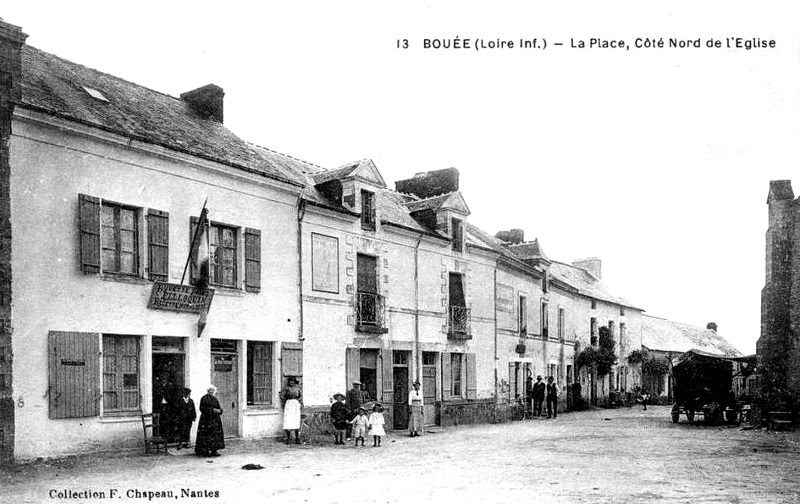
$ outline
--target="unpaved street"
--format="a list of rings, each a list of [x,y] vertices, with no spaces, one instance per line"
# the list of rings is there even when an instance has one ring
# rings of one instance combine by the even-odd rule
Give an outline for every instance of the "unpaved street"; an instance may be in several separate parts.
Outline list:
[[[109,502],[113,490],[114,502],[148,502],[148,492],[173,492],[150,502],[214,503],[255,502],[338,502],[343,503],[426,502],[629,502],[718,502],[775,503],[800,502],[800,435],[796,432],[782,433],[670,423],[668,407],[650,407],[646,413],[637,408],[563,414],[556,420],[537,420],[498,425],[463,426],[413,439],[401,435],[386,437],[381,448],[325,445],[286,446],[272,441],[234,444],[215,460],[185,456],[85,456],[18,466],[2,471],[0,499],[3,503]],[[80,492],[103,493],[106,499],[85,499]],[[264,470],[243,470],[242,465],[250,463],[264,465]],[[80,498],[67,498],[69,491]]]

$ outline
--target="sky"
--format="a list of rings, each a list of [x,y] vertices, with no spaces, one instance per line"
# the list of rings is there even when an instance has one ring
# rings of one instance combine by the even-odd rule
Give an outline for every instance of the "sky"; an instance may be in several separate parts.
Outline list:
[[[800,7],[787,2],[695,1],[652,2],[406,1],[279,2],[139,1],[110,2],[29,0],[4,4],[0,17],[24,29],[30,46],[174,96],[212,82],[225,90],[225,125],[244,139],[330,169],[365,157],[373,160],[389,185],[420,172],[456,166],[460,173],[460,188],[471,211],[469,221],[490,233],[520,227],[529,241],[537,237],[549,258],[568,263],[578,258],[595,257],[602,259],[602,278],[612,291],[652,315],[703,327],[714,320],[720,333],[744,354],[754,353],[760,329],[760,295],[765,276],[766,199],[770,180],[793,178],[800,156]],[[775,40],[775,48],[727,49],[728,39]],[[572,48],[592,39],[624,41],[630,49]],[[513,40],[515,48],[475,50],[480,38],[484,43]],[[701,47],[669,48],[669,38],[700,42]],[[636,39],[664,40],[665,47],[635,48]],[[535,40],[543,49],[519,49],[519,39]],[[449,45],[449,49],[424,48],[425,38]],[[720,40],[722,48],[706,47],[709,39]]]

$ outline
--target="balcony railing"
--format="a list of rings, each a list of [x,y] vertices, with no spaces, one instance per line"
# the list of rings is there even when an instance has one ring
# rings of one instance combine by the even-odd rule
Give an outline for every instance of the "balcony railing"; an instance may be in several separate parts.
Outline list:
[[[372,293],[358,292],[356,296],[356,330],[361,332],[382,333],[387,333],[385,313],[385,300],[383,296]]]
[[[448,336],[453,339],[462,340],[467,340],[472,339],[470,324],[470,308],[459,306],[449,306],[448,313]]]

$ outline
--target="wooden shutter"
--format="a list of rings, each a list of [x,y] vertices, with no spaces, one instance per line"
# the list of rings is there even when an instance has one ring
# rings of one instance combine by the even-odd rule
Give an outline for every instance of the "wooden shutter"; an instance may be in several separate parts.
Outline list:
[[[346,380],[345,389],[349,391],[354,381],[360,381],[360,350],[357,348],[346,348]]]
[[[261,284],[261,234],[260,230],[249,228],[245,228],[245,287],[247,292],[260,292]]]
[[[282,380],[281,389],[286,385],[288,376],[292,376],[300,378],[303,374],[303,348],[302,343],[288,342],[283,342],[281,348],[281,368]]]
[[[99,333],[89,333],[50,331],[48,340],[49,352],[49,417],[54,419],[99,416]]]
[[[467,354],[467,399],[478,399],[478,384],[477,363],[475,358],[475,354]]]
[[[394,418],[394,404],[395,400],[394,395],[393,368],[393,359],[392,350],[388,349],[382,349],[381,352],[382,367],[381,380],[382,404],[385,410],[385,416],[390,426],[393,426]],[[397,398],[398,401],[403,400],[407,401],[408,397],[404,398]]]
[[[451,371],[451,354],[448,352],[444,352],[441,354],[442,364],[442,394],[444,399],[452,398]]]
[[[100,199],[95,197],[79,194],[80,246],[81,270],[86,274],[95,274],[100,273]]]
[[[169,274],[169,225],[168,212],[161,211],[153,209],[149,209],[147,214],[148,236],[148,255],[149,259],[148,276],[149,280],[167,282]]]

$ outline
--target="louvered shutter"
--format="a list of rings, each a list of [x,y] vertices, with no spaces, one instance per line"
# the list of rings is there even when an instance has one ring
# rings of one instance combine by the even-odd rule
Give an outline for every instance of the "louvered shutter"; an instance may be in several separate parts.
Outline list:
[[[441,357],[442,361],[442,391],[443,399],[450,399],[452,396],[451,371],[451,354],[448,352],[443,352]]]
[[[290,376],[301,378],[303,374],[303,348],[302,343],[286,342],[282,342],[281,354],[282,388],[286,385],[287,379]]]
[[[245,287],[247,292],[260,292],[261,286],[261,231],[256,229],[245,228]]]
[[[346,380],[345,389],[350,391],[353,381],[360,381],[360,350],[357,348],[346,348]]]
[[[393,362],[392,350],[388,349],[382,349],[381,352],[382,367],[381,380],[382,404],[385,410],[384,416],[387,420],[388,425],[393,427],[394,423],[394,401]],[[397,398],[397,400],[402,400],[402,398]]]
[[[79,194],[79,211],[80,251],[81,268],[84,274],[95,274],[100,273],[100,199],[95,197]]]
[[[90,333],[50,331],[48,341],[49,367],[49,417],[54,419],[90,417],[99,415],[99,333]]]
[[[169,225],[168,212],[161,211],[149,208],[147,217],[148,229],[148,255],[149,259],[148,276],[149,280],[167,282],[169,274]]]

